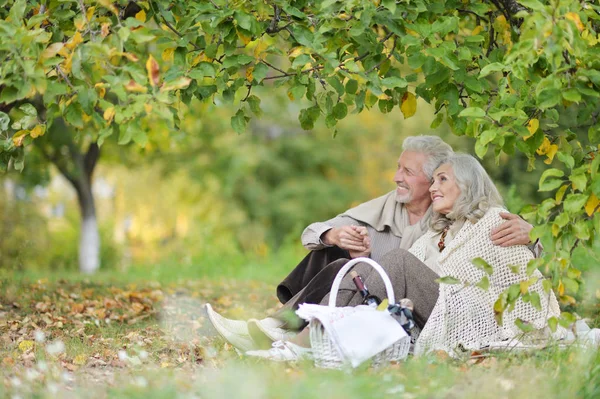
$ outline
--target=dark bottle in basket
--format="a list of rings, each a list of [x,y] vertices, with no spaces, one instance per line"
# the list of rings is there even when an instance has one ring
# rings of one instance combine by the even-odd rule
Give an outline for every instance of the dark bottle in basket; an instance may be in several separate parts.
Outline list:
[[[370,294],[364,282],[360,276],[356,271],[351,271],[350,274],[354,283],[358,290],[361,294],[363,298],[363,304],[376,308],[382,301],[376,296]]]

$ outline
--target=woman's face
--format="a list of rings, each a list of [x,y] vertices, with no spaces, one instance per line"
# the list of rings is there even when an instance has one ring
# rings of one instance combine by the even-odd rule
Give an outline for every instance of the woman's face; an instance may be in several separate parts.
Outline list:
[[[433,176],[433,182],[429,189],[432,200],[432,206],[434,211],[445,215],[452,211],[453,207],[461,192],[457,184],[455,176],[452,167],[448,164],[443,164],[435,170]]]

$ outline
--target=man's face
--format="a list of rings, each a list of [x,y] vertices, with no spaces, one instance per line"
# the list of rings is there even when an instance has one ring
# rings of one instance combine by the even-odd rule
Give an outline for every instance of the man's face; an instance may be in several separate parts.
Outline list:
[[[430,180],[423,171],[423,166],[427,160],[427,156],[423,153],[408,151],[404,151],[401,155],[398,161],[398,168],[394,176],[394,180],[397,186],[396,193],[396,201],[403,203],[416,203],[425,202],[430,203],[431,201],[429,190],[431,184]]]

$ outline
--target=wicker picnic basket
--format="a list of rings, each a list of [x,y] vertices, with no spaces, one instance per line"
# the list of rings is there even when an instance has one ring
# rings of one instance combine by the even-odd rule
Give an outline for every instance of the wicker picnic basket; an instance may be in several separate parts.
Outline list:
[[[313,350],[314,362],[317,367],[337,369],[345,367],[347,363],[341,355],[328,335],[326,330],[318,319],[312,318],[309,324],[309,331],[311,346]],[[337,274],[332,286],[328,306],[332,308],[335,308],[339,287],[343,278],[350,269],[356,264],[360,262],[366,263],[373,267],[379,274],[383,280],[386,288],[387,297],[390,304],[395,303],[393,288],[390,280],[382,267],[376,262],[369,258],[355,258],[347,263]],[[402,361],[407,357],[410,348],[411,340],[403,338],[391,346],[375,355],[372,359],[372,366],[379,366],[394,362]],[[346,307],[336,309],[351,312],[353,308]]]

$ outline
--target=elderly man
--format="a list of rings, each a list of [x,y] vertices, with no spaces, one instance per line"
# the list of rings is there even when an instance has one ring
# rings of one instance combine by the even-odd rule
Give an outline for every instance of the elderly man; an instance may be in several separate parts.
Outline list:
[[[437,166],[453,152],[450,146],[436,136],[418,136],[405,139],[394,178],[397,187],[394,191],[353,208],[330,220],[309,225],[302,234],[302,243],[310,252],[304,259],[277,287],[277,297],[285,305],[272,316],[261,320],[239,321],[226,319],[216,313],[207,305],[208,316],[219,333],[240,350],[249,350],[269,344],[273,341],[287,339],[304,325],[293,313],[301,303],[318,303],[328,294],[336,274],[351,257],[367,256],[378,261],[391,250],[399,248],[407,249],[427,230],[431,212],[431,199],[429,191],[433,172]],[[504,246],[529,244],[529,232],[532,227],[516,215],[507,213],[505,223],[493,232],[492,238],[495,244]],[[431,292],[415,293],[415,309],[419,308],[419,313],[427,315],[431,312],[437,298],[437,286],[431,286]]]

